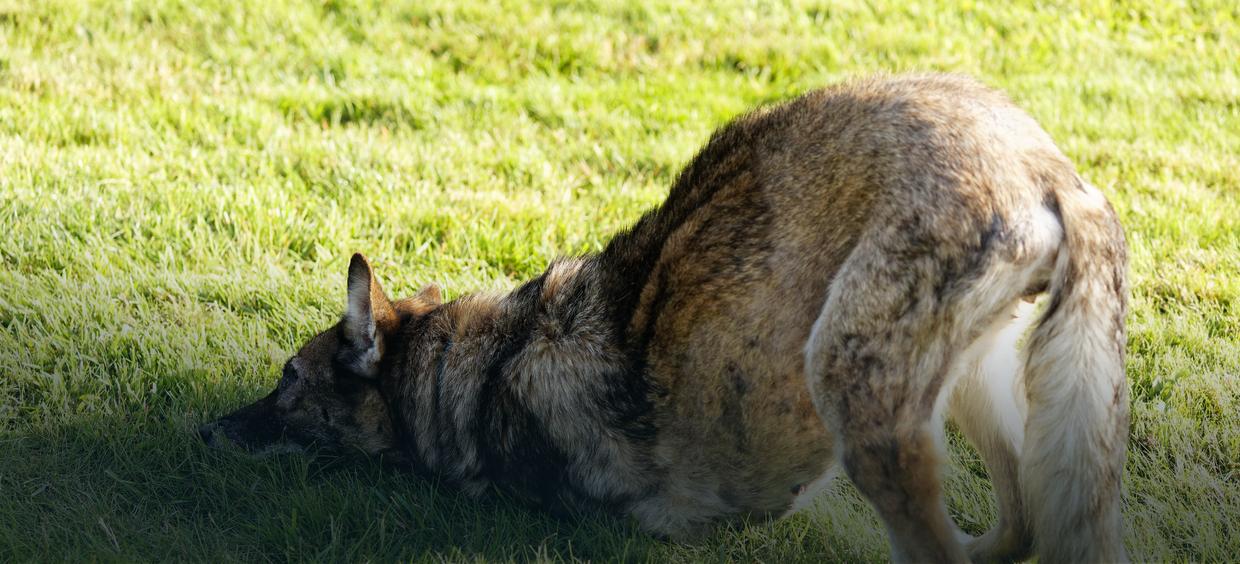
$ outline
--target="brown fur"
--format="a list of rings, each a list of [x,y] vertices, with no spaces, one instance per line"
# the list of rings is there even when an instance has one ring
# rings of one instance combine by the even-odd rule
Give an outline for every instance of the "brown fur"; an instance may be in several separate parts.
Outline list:
[[[1117,507],[1127,410],[1122,364],[1124,242],[1113,213],[1035,123],[1000,95],[965,78],[929,75],[867,80],[811,93],[781,106],[744,116],[719,130],[679,177],[666,202],[616,237],[598,254],[553,263],[543,275],[505,296],[469,296],[440,305],[437,289],[392,305],[359,254],[350,267],[349,309],[341,323],[301,349],[274,395],[203,429],[261,449],[281,436],[397,457],[473,493],[495,484],[553,508],[591,506],[633,515],[648,531],[676,538],[693,538],[724,519],[778,517],[811,495],[837,461],[876,507],[891,534],[894,558],[911,560],[1018,560],[1034,546],[1048,560],[1122,559]],[[942,457],[941,421],[950,396],[953,413],[995,474],[1002,518],[994,533],[963,546],[945,508],[938,472]],[[985,395],[1001,380],[1017,390],[1020,370],[981,369],[995,333],[1006,327],[1020,301],[1050,288],[1052,299],[1031,351],[1028,410],[1042,419],[1025,445],[1022,423],[994,424],[1012,416]],[[1087,428],[1062,431],[1050,417],[1063,387],[1093,380],[1060,372],[1097,369],[1114,400],[1071,407]],[[1069,349],[1063,365],[1043,375],[1040,352],[1070,345],[1055,335],[1072,331],[1111,342],[1109,350]],[[1091,488],[1091,500],[1061,492],[1020,472],[1051,473]],[[1086,433],[1060,463],[1046,454],[1059,432]],[[270,410],[276,431],[250,432],[237,422]],[[310,418],[300,411],[320,404],[350,416]],[[1058,530],[1054,514],[1078,525],[1079,532]],[[1045,507],[1043,492],[1062,507]]]

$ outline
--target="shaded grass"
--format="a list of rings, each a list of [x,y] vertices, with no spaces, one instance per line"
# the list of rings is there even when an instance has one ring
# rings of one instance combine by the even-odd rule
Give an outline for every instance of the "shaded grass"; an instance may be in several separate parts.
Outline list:
[[[944,70],[968,72],[1006,90],[1045,126],[1091,181],[1110,195],[1126,226],[1132,251],[1129,379],[1133,390],[1133,421],[1125,496],[1129,547],[1140,559],[1229,560],[1240,550],[1240,434],[1234,421],[1240,392],[1240,103],[1240,10],[1226,2],[1025,3],[849,2],[720,3],[708,8],[669,2],[514,3],[341,1],[244,3],[141,0],[112,3],[0,2],[0,477],[0,559],[369,559],[874,560],[887,554],[873,515],[842,480],[815,510],[778,524],[733,529],[692,548],[658,543],[622,523],[595,517],[560,522],[502,501],[474,502],[368,463],[283,459],[257,461],[201,448],[189,435],[195,424],[256,396],[273,382],[288,351],[339,314],[346,256],[365,250],[394,295],[436,280],[452,294],[511,285],[540,271],[555,255],[597,250],[613,232],[662,199],[673,176],[714,127],[755,104],[772,103],[847,77],[881,71]],[[984,471],[972,450],[957,443],[948,485],[953,515],[975,534],[994,519]]]

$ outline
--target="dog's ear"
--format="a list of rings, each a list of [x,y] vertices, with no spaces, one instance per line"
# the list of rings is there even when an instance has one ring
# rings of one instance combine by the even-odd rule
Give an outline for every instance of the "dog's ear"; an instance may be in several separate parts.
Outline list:
[[[442,304],[442,292],[440,286],[432,283],[425,286],[413,297],[416,299],[427,304],[437,306]]]
[[[393,305],[402,321],[424,315],[442,305],[441,291],[438,285],[428,284],[413,296],[396,301]]]
[[[378,283],[366,258],[360,253],[353,255],[349,266],[347,286],[347,306],[343,322],[343,334],[345,342],[340,357],[341,362],[358,376],[376,377],[383,352],[384,336],[389,332],[396,330],[399,322],[391,302]]]

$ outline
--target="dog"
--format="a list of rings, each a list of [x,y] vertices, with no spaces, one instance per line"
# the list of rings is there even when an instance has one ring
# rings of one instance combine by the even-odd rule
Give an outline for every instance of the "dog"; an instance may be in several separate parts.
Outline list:
[[[1036,554],[1042,562],[1125,561],[1119,503],[1129,416],[1125,374],[1126,245],[1121,225],[1103,193],[1082,179],[1040,126],[1001,94],[963,76],[925,74],[855,80],[745,115],[720,128],[678,176],[666,200],[593,254],[556,260],[540,275],[506,294],[475,294],[444,303],[435,285],[403,300],[389,299],[363,255],[353,256],[348,268],[346,309],[339,323],[313,338],[286,363],[277,388],[262,400],[199,428],[204,441],[263,452],[327,449],[388,457],[478,496],[495,487],[553,510],[597,508],[632,517],[646,532],[687,542],[730,520],[778,518],[806,504],[841,467],[882,517],[895,561],[1014,561]],[[997,497],[998,523],[980,538],[964,536],[947,513],[941,477],[944,417],[950,417],[983,457]],[[1049,295],[1029,335],[1031,300]]]

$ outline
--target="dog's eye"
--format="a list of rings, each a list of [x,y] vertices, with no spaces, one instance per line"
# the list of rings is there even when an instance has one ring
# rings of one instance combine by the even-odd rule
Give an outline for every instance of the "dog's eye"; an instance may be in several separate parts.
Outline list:
[[[320,414],[323,421],[329,423],[331,422],[330,414],[326,408],[320,408]]]

